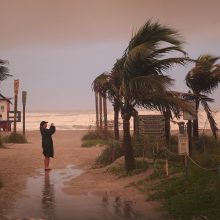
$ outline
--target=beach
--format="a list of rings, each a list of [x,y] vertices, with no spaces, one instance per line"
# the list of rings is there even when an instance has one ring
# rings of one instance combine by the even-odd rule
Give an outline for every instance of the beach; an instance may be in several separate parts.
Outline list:
[[[156,202],[146,202],[146,196],[135,188],[130,186],[133,183],[145,178],[149,173],[148,172],[130,177],[119,178],[111,174],[105,172],[107,168],[92,168],[97,157],[99,155],[103,148],[99,146],[88,148],[81,148],[81,138],[87,131],[58,130],[53,137],[55,148],[55,158],[51,160],[51,174],[54,170],[64,168],[69,165],[75,165],[78,169],[82,170],[82,174],[65,182],[65,186],[61,190],[68,195],[84,195],[88,194],[103,195],[107,194],[111,196],[120,197],[128,201],[132,201],[135,206],[143,211],[147,208],[148,214],[153,219],[163,219],[164,213],[157,209],[161,206]],[[41,139],[39,131],[28,131],[27,134],[28,144],[7,144],[5,149],[0,149],[0,178],[3,185],[0,189],[0,217],[5,209],[12,207],[17,198],[24,196],[22,193],[26,186],[26,179],[31,176],[38,176],[39,169],[43,169],[43,158],[41,146]]]

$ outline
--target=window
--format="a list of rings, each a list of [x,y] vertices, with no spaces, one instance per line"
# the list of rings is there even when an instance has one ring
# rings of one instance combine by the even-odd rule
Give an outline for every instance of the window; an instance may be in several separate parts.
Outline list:
[[[1,112],[4,112],[5,110],[5,106],[3,105],[1,105]]]

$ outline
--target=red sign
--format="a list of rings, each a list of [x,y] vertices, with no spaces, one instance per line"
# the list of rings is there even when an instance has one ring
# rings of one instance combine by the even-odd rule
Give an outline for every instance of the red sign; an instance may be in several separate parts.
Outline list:
[[[18,94],[19,84],[19,80],[14,80],[14,92],[16,96]]]

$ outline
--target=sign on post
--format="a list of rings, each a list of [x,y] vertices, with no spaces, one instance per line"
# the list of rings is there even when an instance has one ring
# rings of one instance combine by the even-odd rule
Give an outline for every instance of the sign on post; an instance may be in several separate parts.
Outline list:
[[[18,95],[19,85],[19,80],[14,80],[14,91],[15,95]]]
[[[25,136],[25,109],[27,96],[27,92],[26,91],[22,91],[22,97],[23,111],[23,133]]]
[[[22,91],[22,104],[25,105],[26,105],[27,92],[26,91]]]
[[[139,134],[144,136],[145,135],[151,138],[152,139],[159,140],[164,140],[165,136],[165,119],[163,115],[138,115],[138,132]]]
[[[178,138],[178,154],[181,155],[187,154],[188,156],[189,152],[189,148],[188,137],[185,135],[179,135]]]

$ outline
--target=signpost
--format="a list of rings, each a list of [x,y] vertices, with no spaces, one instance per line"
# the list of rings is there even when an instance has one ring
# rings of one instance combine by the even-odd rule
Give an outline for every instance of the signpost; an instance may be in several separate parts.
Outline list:
[[[26,91],[22,91],[22,98],[23,112],[23,135],[25,135],[25,109],[26,105],[27,93]]]
[[[138,134],[143,135],[143,136],[146,135],[150,138],[159,141],[164,140],[165,136],[165,119],[163,115],[138,115]]]
[[[16,121],[17,115],[17,100],[18,94],[19,84],[19,80],[14,80],[14,132],[15,134],[17,130],[16,125],[17,119]]]
[[[187,124],[187,128],[188,142],[189,153],[191,154],[192,148],[192,120],[196,120],[197,115],[196,112],[196,104],[195,100],[187,100],[188,104],[191,106],[192,114],[186,111],[183,112],[183,118],[184,120],[188,120]]]

